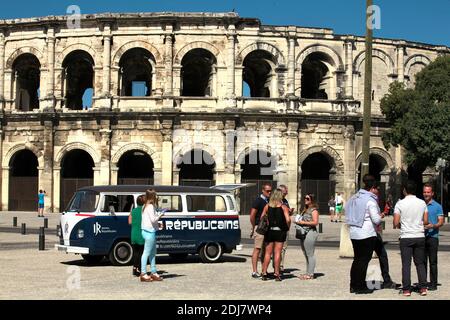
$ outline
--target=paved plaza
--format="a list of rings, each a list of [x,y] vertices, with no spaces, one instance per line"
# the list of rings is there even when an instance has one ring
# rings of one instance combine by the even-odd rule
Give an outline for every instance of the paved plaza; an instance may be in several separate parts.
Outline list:
[[[450,231],[441,231],[441,250],[439,254],[439,289],[425,297],[414,294],[410,298],[406,298],[398,294],[398,290],[377,290],[371,295],[354,295],[349,293],[349,271],[353,259],[339,258],[339,238],[341,223],[330,223],[326,216],[320,216],[324,231],[320,236],[316,251],[317,257],[316,280],[302,281],[295,277],[305,271],[305,260],[291,230],[291,237],[285,263],[287,271],[282,282],[254,280],[250,277],[252,248],[249,233],[248,216],[241,216],[243,250],[225,255],[221,263],[209,264],[202,264],[198,256],[190,256],[182,262],[175,262],[165,255],[157,256],[157,265],[165,280],[160,283],[142,283],[131,275],[131,267],[114,267],[106,260],[98,265],[88,267],[79,255],[61,253],[54,249],[54,244],[58,242],[55,232],[58,214],[49,214],[45,251],[38,251],[38,228],[43,225],[43,219],[35,217],[35,213],[1,212],[0,217],[0,278],[1,288],[0,299],[153,299],[234,300],[282,299],[291,300],[342,299],[347,300],[356,299],[414,299],[425,300],[448,299],[450,295],[450,271],[447,267],[450,263],[449,243]],[[394,281],[401,282],[401,262],[397,243],[398,231],[392,229],[391,218],[387,218],[385,234],[390,262],[391,274]],[[369,268],[371,280],[379,277],[378,259],[372,259]],[[28,235],[20,235],[21,222],[27,222]],[[18,228],[12,228],[12,216],[18,216]],[[413,266],[412,281],[418,280]]]

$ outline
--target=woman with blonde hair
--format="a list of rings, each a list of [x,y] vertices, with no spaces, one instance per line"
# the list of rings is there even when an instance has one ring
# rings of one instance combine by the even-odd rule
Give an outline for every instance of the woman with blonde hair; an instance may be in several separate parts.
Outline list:
[[[158,198],[155,190],[151,189],[146,191],[145,199],[145,203],[142,210],[142,224],[141,222],[142,236],[145,240],[143,253],[141,259],[141,271],[140,280],[144,282],[161,281],[162,277],[158,275],[155,262],[156,252],[156,233],[159,229],[159,225],[158,221],[163,214],[163,212],[157,212]],[[147,263],[150,258],[151,274],[147,276]]]
[[[272,194],[267,205],[265,206],[261,215],[261,220],[266,214],[269,222],[269,227],[264,237],[265,247],[265,254],[262,269],[262,280],[267,280],[267,271],[270,261],[272,253],[274,254],[274,276],[276,281],[281,281],[280,272],[281,254],[284,242],[286,241],[287,233],[289,229],[290,223],[289,209],[282,203],[283,195],[281,191],[277,189]]]
[[[306,259],[307,265],[307,273],[298,277],[302,280],[307,280],[314,279],[314,272],[316,263],[316,259],[314,254],[316,241],[318,236],[318,232],[316,228],[319,222],[319,215],[318,206],[316,202],[314,194],[309,193],[305,197],[305,207],[301,214],[296,218],[295,223],[299,226],[296,228],[302,228],[304,233],[300,240],[302,250]]]

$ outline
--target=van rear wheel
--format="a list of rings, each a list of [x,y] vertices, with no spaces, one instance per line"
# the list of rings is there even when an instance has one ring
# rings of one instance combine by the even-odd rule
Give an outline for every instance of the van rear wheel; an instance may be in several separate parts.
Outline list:
[[[223,249],[221,245],[219,243],[215,242],[209,242],[211,243],[207,243],[200,248],[199,254],[201,259],[203,263],[213,263],[219,261],[223,253]]]
[[[104,256],[102,255],[94,255],[82,254],[82,257],[88,265],[95,265],[99,263],[103,260]]]
[[[109,259],[112,264],[116,266],[120,266],[129,265],[132,260],[133,254],[133,249],[131,245],[128,241],[122,240],[117,242],[116,242],[112,248],[109,254]]]

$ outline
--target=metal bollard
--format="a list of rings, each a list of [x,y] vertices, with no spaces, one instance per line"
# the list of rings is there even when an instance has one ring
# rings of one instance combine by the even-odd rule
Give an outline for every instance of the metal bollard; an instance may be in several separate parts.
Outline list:
[[[24,235],[26,234],[26,223],[22,223],[21,226],[21,234]]]
[[[13,227],[17,227],[17,217],[13,217]]]
[[[319,233],[323,233],[323,224],[321,223],[319,223]]]
[[[48,218],[44,218],[44,228],[48,228]]]
[[[39,250],[45,250],[45,235],[44,231],[45,229],[44,227],[40,227],[39,232]]]
[[[382,229],[385,230],[385,221],[381,221]]]

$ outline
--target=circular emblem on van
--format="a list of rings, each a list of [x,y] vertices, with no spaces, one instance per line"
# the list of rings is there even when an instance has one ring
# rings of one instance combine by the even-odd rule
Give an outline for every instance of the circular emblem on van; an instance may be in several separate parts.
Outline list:
[[[67,233],[68,233],[69,226],[67,222],[66,223],[64,227],[64,232]]]

